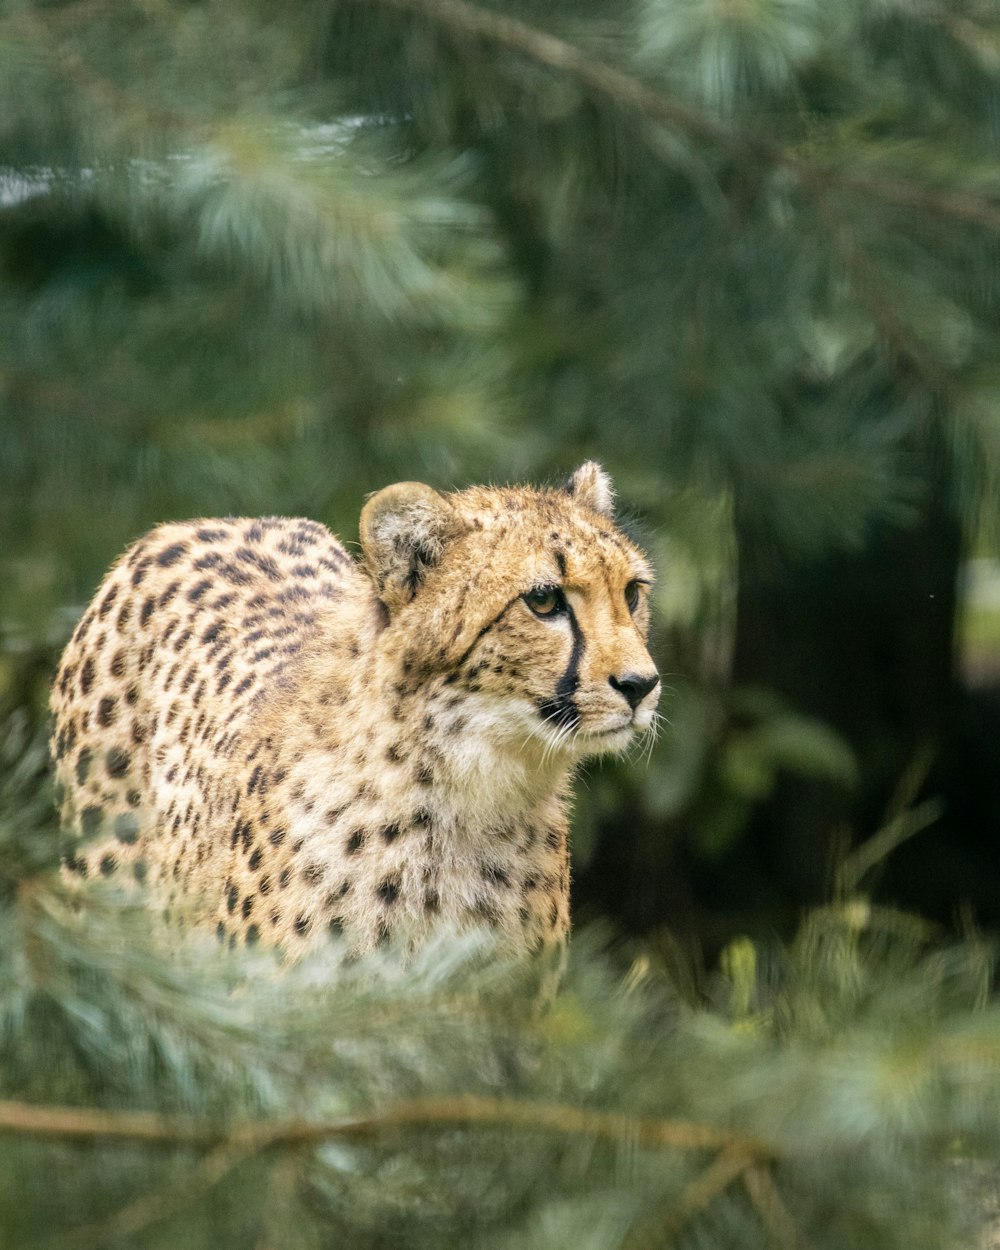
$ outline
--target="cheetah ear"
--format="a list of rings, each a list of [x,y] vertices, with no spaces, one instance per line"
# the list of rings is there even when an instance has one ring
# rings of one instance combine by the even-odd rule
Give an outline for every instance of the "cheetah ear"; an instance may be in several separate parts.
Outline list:
[[[592,510],[613,519],[615,491],[610,478],[600,465],[593,461],[586,461],[571,475],[563,489],[576,500]]]
[[[415,482],[403,482],[386,487],[369,498],[362,511],[360,519],[360,540],[365,564],[375,584],[379,597],[392,612],[411,600],[424,577],[426,570],[439,562],[448,541],[462,533],[466,527],[448,498],[427,485]]]

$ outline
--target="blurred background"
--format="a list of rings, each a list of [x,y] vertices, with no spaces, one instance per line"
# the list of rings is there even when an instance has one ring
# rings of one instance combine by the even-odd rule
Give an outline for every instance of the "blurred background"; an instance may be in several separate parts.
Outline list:
[[[1000,923],[1000,577],[996,532],[1000,429],[1000,13],[990,0],[573,0],[473,5],[457,0],[134,0],[10,0],[0,8],[0,737],[19,744],[44,728],[47,685],[61,646],[109,563],[153,522],[199,515],[286,513],[315,517],[352,542],[365,493],[402,477],[450,488],[481,481],[553,480],[593,456],[614,475],[625,521],[658,565],[656,656],[665,677],[665,730],[649,759],[589,768],[576,791],[574,904],[578,919],[604,915],[616,931],[715,954],[735,933],[787,935],[803,908],[859,888],[951,928]]]

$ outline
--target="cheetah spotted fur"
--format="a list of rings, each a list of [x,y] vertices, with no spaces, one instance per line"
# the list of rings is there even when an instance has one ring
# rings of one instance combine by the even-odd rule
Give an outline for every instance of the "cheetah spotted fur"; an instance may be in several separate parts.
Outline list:
[[[619,751],[651,728],[658,692],[658,678],[645,644],[651,571],[645,556],[614,524],[612,489],[603,469],[589,461],[562,488],[473,488],[445,495],[419,483],[400,483],[374,494],[361,513],[361,559],[354,560],[321,524],[290,518],[203,520],[159,526],[135,544],[110,571],[66,648],[54,683],[52,751],[64,824],[78,835],[64,865],[70,876],[126,876],[145,883],[166,915],[213,928],[224,942],[277,944],[294,956],[336,934],[354,954],[391,942],[411,951],[439,929],[493,928],[502,947],[516,954],[560,946],[569,929],[568,796],[572,769],[584,756]]]

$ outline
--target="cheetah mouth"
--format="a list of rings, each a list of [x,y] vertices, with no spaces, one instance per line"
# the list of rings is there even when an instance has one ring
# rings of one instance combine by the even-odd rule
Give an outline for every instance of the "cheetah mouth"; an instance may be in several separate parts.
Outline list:
[[[581,728],[577,735],[581,745],[585,745],[601,743],[611,746],[618,742],[626,742],[632,739],[637,733],[642,732],[632,720],[625,720],[609,727],[589,729]]]

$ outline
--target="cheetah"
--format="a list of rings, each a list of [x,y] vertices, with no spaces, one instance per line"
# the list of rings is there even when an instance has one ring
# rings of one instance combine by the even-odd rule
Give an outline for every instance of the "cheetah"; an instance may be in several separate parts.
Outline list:
[[[353,955],[390,943],[412,952],[439,930],[493,929],[499,947],[515,955],[560,949],[569,928],[568,800],[573,767],[586,756],[620,751],[653,727],[660,679],[646,646],[652,567],[614,522],[613,488],[601,466],[587,461],[560,487],[474,487],[447,494],[413,481],[388,486],[368,499],[360,518],[360,557],[355,558],[318,522],[285,518],[202,520],[160,525],[133,545],[109,572],[64,651],[52,691],[52,747],[62,819],[74,836],[63,866],[66,874],[143,882],[161,913],[214,931],[225,944],[272,945],[294,958],[335,934]]]

